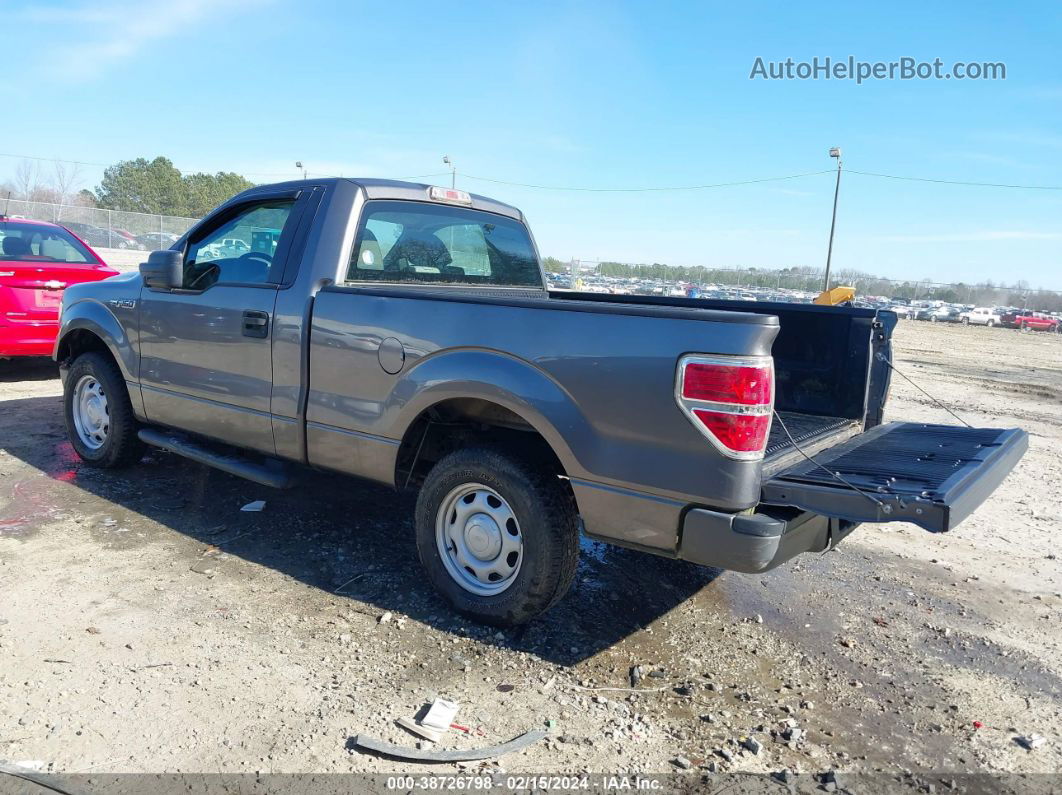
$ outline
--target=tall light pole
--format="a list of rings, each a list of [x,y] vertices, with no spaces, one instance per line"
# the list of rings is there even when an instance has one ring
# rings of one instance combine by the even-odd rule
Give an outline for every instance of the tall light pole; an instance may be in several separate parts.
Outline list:
[[[304,180],[307,179],[307,171],[303,165],[302,161],[295,161],[295,167],[302,170],[302,175]]]
[[[449,167],[451,171],[452,182],[451,186],[453,190],[456,186],[456,168],[451,160],[448,155],[443,155],[443,163]]]
[[[832,250],[836,220],[840,180],[841,179],[842,161],[841,157],[842,153],[840,147],[832,147],[829,151],[829,156],[837,159],[837,172],[831,224],[829,239],[824,285],[824,291],[830,290],[830,277]]]

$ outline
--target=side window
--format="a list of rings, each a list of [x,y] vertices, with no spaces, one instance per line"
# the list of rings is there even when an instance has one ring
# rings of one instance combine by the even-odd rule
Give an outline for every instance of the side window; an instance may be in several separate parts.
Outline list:
[[[202,290],[218,282],[237,283],[268,283],[269,271],[282,236],[291,232],[287,227],[295,203],[294,199],[266,201],[247,205],[219,225],[210,228],[190,241],[185,255],[183,289]]]

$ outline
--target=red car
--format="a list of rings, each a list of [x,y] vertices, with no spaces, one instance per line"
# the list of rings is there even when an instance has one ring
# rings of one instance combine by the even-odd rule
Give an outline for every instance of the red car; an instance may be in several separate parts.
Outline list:
[[[1032,313],[1017,317],[1018,327],[1023,331],[1038,331],[1059,332],[1060,328],[1058,319],[1048,315],[1040,313]]]
[[[59,326],[59,314],[64,288],[71,284],[102,280],[119,273],[104,263],[94,251],[67,229],[50,223],[0,216],[0,357],[25,356],[50,356]]]

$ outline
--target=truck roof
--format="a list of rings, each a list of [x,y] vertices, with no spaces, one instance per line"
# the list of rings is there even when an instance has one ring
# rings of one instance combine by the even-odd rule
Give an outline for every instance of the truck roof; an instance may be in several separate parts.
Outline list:
[[[377,178],[341,177],[331,177],[319,179],[293,180],[287,182],[258,185],[238,195],[251,197],[258,190],[280,186],[292,188],[333,185],[340,182],[349,182],[363,189],[369,199],[381,199],[427,201],[427,190],[431,184]],[[472,200],[472,208],[504,215],[524,223],[525,219],[520,210],[513,206],[479,194],[470,193]]]

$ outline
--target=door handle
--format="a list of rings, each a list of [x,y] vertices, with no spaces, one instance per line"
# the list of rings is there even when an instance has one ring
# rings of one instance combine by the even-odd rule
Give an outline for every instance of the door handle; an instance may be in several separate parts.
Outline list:
[[[243,311],[242,319],[243,323],[242,335],[255,338],[266,338],[268,335],[269,314],[267,312],[254,310]]]

